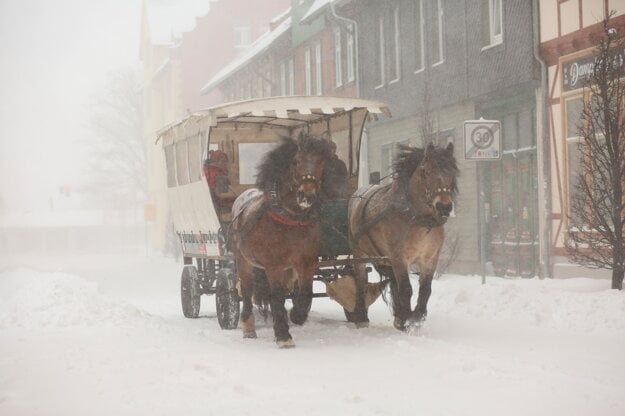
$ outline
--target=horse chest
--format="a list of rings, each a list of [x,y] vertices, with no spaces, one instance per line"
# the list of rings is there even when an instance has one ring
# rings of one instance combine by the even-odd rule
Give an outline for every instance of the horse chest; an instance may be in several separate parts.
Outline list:
[[[412,227],[404,234],[402,244],[396,245],[402,248],[401,256],[406,264],[430,264],[437,261],[444,237],[442,226],[428,230],[422,227]]]

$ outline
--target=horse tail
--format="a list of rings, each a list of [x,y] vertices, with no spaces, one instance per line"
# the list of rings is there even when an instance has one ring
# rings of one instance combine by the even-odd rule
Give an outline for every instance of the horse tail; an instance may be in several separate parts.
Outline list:
[[[253,297],[254,303],[257,307],[261,315],[266,322],[269,315],[270,305],[270,285],[264,270],[259,268],[254,268],[253,271],[254,284],[253,285],[254,295]]]

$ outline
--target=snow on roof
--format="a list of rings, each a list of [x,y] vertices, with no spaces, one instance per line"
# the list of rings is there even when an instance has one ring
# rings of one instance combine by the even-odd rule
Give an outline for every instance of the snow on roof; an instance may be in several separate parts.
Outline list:
[[[332,0],[315,0],[314,2],[305,14],[301,19],[302,20],[299,21],[304,22],[308,19],[313,17],[317,15],[321,10],[323,8],[332,2]]]
[[[171,45],[184,33],[192,30],[195,26],[196,22],[196,18],[206,15],[210,8],[211,0],[148,0],[146,3],[147,17],[151,43],[158,45]]]
[[[219,85],[223,81],[246,65],[252,58],[268,49],[272,44],[290,29],[291,25],[291,18],[290,16],[273,30],[264,34],[255,41],[244,53],[221,69],[218,73],[201,88],[200,94],[203,95],[209,92]]]

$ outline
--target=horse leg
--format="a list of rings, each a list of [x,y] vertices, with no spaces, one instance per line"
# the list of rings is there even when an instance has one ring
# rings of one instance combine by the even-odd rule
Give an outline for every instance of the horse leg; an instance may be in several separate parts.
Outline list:
[[[431,294],[431,286],[433,275],[432,273],[422,273],[419,279],[419,290],[417,304],[410,318],[411,322],[418,323],[424,321],[427,315],[427,305],[429,298]]]
[[[356,289],[356,299],[354,313],[346,312],[349,321],[354,323],[357,328],[365,328],[369,326],[368,311],[365,302],[365,296],[367,280],[366,266],[362,263],[354,265],[354,270],[355,274],[354,278]]]
[[[289,314],[291,322],[297,325],[303,325],[307,318],[312,304],[313,288],[312,289],[313,283],[312,277],[315,270],[311,267],[297,269],[298,278],[297,276],[297,287],[292,296],[293,306]]]
[[[282,273],[275,270],[272,271],[266,270],[270,286],[270,303],[273,320],[273,325],[276,342],[279,348],[290,348],[295,346],[295,345],[289,332],[289,328],[287,316],[287,312],[285,306],[285,290],[282,283]]]
[[[395,291],[392,290],[393,302],[394,322],[393,324],[396,329],[403,331],[407,329],[405,325],[406,321],[410,318],[411,310],[410,303],[412,295],[412,289],[409,278],[408,271],[403,262],[393,260],[392,265],[395,283]]]
[[[252,276],[252,266],[240,255],[238,255],[236,261],[240,284],[243,307],[240,316],[240,320],[244,338],[256,338],[255,323],[252,300],[254,283]]]

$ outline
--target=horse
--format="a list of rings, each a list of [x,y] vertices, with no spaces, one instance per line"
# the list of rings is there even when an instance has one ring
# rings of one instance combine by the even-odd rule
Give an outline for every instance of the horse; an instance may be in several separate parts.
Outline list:
[[[288,283],[293,283],[292,296],[293,306],[288,317],[294,324],[301,325],[306,321],[312,300],[312,287],[314,274],[317,268],[320,238],[319,213],[319,190],[325,162],[330,158],[329,140],[301,134],[297,139],[283,138],[279,145],[266,154],[258,168],[256,187],[243,192],[235,201],[232,208],[233,220],[231,226],[233,249],[243,302],[240,320],[244,338],[256,338],[252,299],[268,299],[273,319],[273,326],[276,342],[281,349],[295,346],[289,331],[285,302]],[[260,269],[264,270],[267,280],[264,285],[255,284]],[[268,286],[268,293],[259,293],[260,288]]]
[[[394,177],[390,185],[371,185],[358,189],[350,199],[348,207],[348,224],[350,244],[354,257],[383,257],[382,261],[374,265],[381,275],[391,279],[391,296],[395,328],[404,331],[411,327],[420,325],[427,315],[427,305],[431,292],[431,284],[444,240],[444,226],[453,209],[453,196],[458,191],[456,181],[459,171],[453,152],[453,144],[449,143],[444,149],[430,143],[425,149],[400,145],[400,151],[393,163]],[[366,284],[366,275],[363,264],[356,266],[357,302],[353,313],[346,312],[347,318],[359,327],[368,326],[367,309],[363,301]],[[419,267],[419,288],[416,308],[411,312],[412,287],[409,278],[409,269],[414,265]]]

